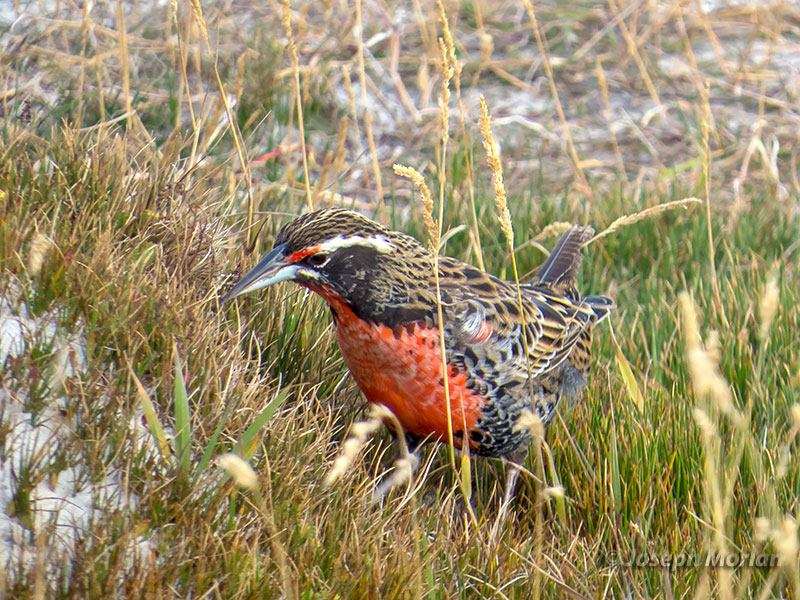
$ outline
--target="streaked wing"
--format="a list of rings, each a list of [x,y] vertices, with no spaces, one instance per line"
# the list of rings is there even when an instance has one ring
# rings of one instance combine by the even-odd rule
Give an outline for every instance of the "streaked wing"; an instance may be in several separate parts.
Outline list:
[[[520,375],[526,379],[530,365],[530,374],[534,377],[558,367],[568,356],[583,331],[593,320],[594,314],[589,307],[575,301],[569,296],[562,296],[543,286],[524,284],[520,287],[522,308],[515,284],[502,280],[454,259],[442,257],[440,261],[440,284],[445,302],[445,322],[451,323],[450,332],[457,347],[473,346],[471,351],[479,355],[486,353],[486,359],[496,367],[498,363],[515,364]],[[527,344],[528,360],[524,359]]]

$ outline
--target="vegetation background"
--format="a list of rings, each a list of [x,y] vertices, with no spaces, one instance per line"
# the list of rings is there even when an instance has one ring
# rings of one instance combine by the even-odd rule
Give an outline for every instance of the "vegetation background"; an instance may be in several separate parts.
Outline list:
[[[17,1],[0,5],[0,598],[263,598],[800,597],[797,525],[800,362],[800,184],[797,173],[800,78],[800,11],[794,2],[612,0],[595,2],[373,0],[302,2],[120,0],[115,2]],[[389,436],[369,441],[346,477],[329,489],[322,482],[364,403],[339,355],[322,301],[286,284],[221,308],[220,294],[269,247],[280,225],[311,206],[348,206],[424,239],[423,210],[410,182],[393,174],[394,162],[422,172],[443,212],[443,252],[511,278],[510,262],[478,127],[480,95],[485,96],[502,160],[520,274],[532,271],[555,241],[553,222],[591,223],[598,231],[631,214],[589,247],[579,281],[582,290],[613,295],[619,307],[595,339],[596,365],[587,398],[551,425],[541,454],[533,452],[527,466],[544,477],[523,476],[509,517],[494,531],[504,466],[475,459],[454,472],[445,448],[427,448],[417,477],[376,505],[372,491],[393,458]],[[705,567],[707,555],[731,564],[760,552],[769,557],[769,566]],[[258,476],[228,458],[240,490],[216,458],[230,452],[249,462]],[[688,196],[701,199],[676,211],[653,207]]]

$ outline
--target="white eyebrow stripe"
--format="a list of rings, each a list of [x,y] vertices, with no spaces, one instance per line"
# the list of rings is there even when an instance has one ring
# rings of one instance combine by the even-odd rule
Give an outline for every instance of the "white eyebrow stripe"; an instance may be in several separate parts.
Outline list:
[[[318,246],[318,252],[324,252],[331,253],[341,248],[356,246],[361,246],[370,247],[382,253],[388,253],[392,251],[392,245],[387,241],[383,235],[372,237],[365,237],[360,235],[356,235],[347,237],[341,235],[326,241]]]

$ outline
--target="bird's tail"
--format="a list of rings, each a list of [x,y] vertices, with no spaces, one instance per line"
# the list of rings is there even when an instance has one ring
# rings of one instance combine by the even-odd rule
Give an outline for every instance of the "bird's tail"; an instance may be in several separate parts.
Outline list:
[[[579,226],[575,225],[565,233],[561,237],[549,256],[536,273],[533,283],[539,283],[555,287],[565,284],[570,286],[574,281],[583,258],[582,247],[594,234],[594,229],[590,226]]]

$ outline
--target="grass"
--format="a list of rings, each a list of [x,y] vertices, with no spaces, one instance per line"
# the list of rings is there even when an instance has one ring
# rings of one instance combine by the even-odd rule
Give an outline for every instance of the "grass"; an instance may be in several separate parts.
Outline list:
[[[800,481],[795,455],[800,389],[800,272],[795,87],[782,65],[797,41],[798,13],[784,3],[703,13],[694,5],[549,6],[534,5],[539,37],[531,29],[530,12],[508,3],[447,5],[456,59],[446,149],[436,99],[443,95],[437,7],[415,4],[398,23],[364,3],[361,43],[353,38],[353,13],[342,4],[290,6],[297,64],[288,50],[281,10],[247,6],[206,9],[207,46],[187,5],[172,19],[169,6],[126,4],[126,37],[103,6],[30,17],[0,32],[0,298],[27,327],[24,347],[4,360],[0,396],[0,463],[13,485],[1,510],[17,524],[13,561],[0,563],[0,597],[442,598],[800,596],[796,523]],[[424,212],[412,184],[392,174],[393,162],[411,166],[427,179],[446,242],[442,251],[514,278],[478,130],[478,94],[485,94],[500,148],[520,276],[542,263],[544,253],[530,241],[552,221],[590,222],[599,232],[622,216],[694,195],[708,205],[668,211],[623,227],[589,245],[578,283],[584,292],[611,293],[619,308],[595,338],[596,362],[588,395],[550,426],[542,455],[548,492],[530,476],[521,477],[516,500],[496,539],[490,531],[500,503],[503,466],[472,459],[469,477],[453,470],[446,448],[427,448],[409,494],[398,488],[381,505],[371,502],[373,489],[395,458],[388,434],[367,442],[348,473],[331,488],[323,483],[353,423],[363,418],[364,402],[337,351],[327,310],[319,299],[286,284],[220,307],[220,293],[269,248],[280,226],[312,202],[356,207],[426,241]],[[91,496],[92,519],[67,528],[44,509],[41,498],[63,488],[68,477]],[[777,565],[707,569],[705,555],[762,553]],[[246,459],[258,482],[239,487],[217,461],[228,452]],[[21,422],[52,428],[46,444],[24,453]],[[229,95],[248,166],[243,169],[219,90],[220,81]],[[302,109],[308,178],[298,140],[299,105]],[[702,563],[678,569],[660,562],[669,556]],[[353,52],[363,42],[365,63]],[[119,69],[130,72],[128,92]],[[558,110],[548,80],[558,88]]]

